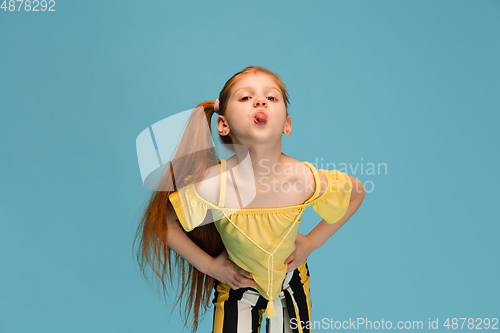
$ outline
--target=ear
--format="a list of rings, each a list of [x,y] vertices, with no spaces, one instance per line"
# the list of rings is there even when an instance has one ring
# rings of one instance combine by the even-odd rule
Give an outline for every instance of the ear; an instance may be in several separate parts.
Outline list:
[[[217,130],[221,136],[224,136],[229,134],[229,130],[230,130],[226,120],[224,116],[220,115],[217,118],[216,124]]]
[[[292,129],[292,124],[291,117],[288,115],[286,119],[285,124],[283,131],[283,133],[287,135],[291,135]]]

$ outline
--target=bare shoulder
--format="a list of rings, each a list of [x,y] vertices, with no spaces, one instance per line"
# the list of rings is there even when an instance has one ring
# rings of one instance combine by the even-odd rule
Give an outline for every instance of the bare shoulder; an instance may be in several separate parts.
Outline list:
[[[351,195],[350,200],[353,201],[359,200],[362,202],[364,199],[366,192],[365,188],[362,182],[356,178],[352,176],[348,175],[350,179],[352,187],[351,188]]]
[[[319,171],[318,170],[319,179],[321,186],[320,192],[318,196],[322,195],[326,190],[328,186],[328,180],[326,176],[323,172]]]
[[[294,180],[302,190],[302,191],[306,193],[305,197],[310,198],[314,193],[316,189],[316,184],[314,176],[311,169],[304,163],[290,157],[286,156],[287,163],[291,165],[294,172],[293,176]],[[321,188],[318,196],[322,195],[325,191],[328,185],[328,181],[326,176],[322,171],[318,171],[319,180]]]
[[[220,172],[220,168],[219,164],[210,167],[206,175],[199,183],[195,184],[195,189],[199,196],[213,204],[218,205],[219,198],[220,192],[220,185],[221,179]]]

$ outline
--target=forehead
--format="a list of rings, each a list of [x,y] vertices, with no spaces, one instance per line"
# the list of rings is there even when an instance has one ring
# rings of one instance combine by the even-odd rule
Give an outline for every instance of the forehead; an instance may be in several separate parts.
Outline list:
[[[241,88],[248,87],[255,87],[255,88],[268,86],[273,87],[279,90],[279,86],[276,84],[275,80],[268,75],[263,73],[254,73],[246,75],[242,78],[232,87],[231,92],[233,93],[237,90]]]

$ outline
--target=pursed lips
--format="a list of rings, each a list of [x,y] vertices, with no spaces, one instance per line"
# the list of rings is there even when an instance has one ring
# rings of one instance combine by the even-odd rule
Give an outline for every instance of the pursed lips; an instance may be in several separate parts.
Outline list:
[[[268,117],[268,115],[264,110],[260,109],[261,110],[257,110],[257,111],[254,115],[254,119],[259,113],[263,113],[267,119]]]
[[[268,120],[268,116],[267,113],[262,110],[258,110],[254,116],[254,122],[257,124],[261,125],[266,124]]]

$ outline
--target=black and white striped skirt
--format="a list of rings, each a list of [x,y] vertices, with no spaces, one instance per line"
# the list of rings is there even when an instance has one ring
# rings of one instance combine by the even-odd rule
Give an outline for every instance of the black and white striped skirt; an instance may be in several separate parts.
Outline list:
[[[233,290],[221,281],[215,284],[215,288],[213,303],[215,305],[213,321],[213,333],[259,333],[263,317],[268,301],[252,287]],[[305,328],[307,322],[311,323],[311,302],[309,286],[309,271],[306,260],[301,266],[286,275],[279,298],[282,306],[275,306],[278,315],[272,318],[266,318],[267,333],[310,333],[310,329]]]

